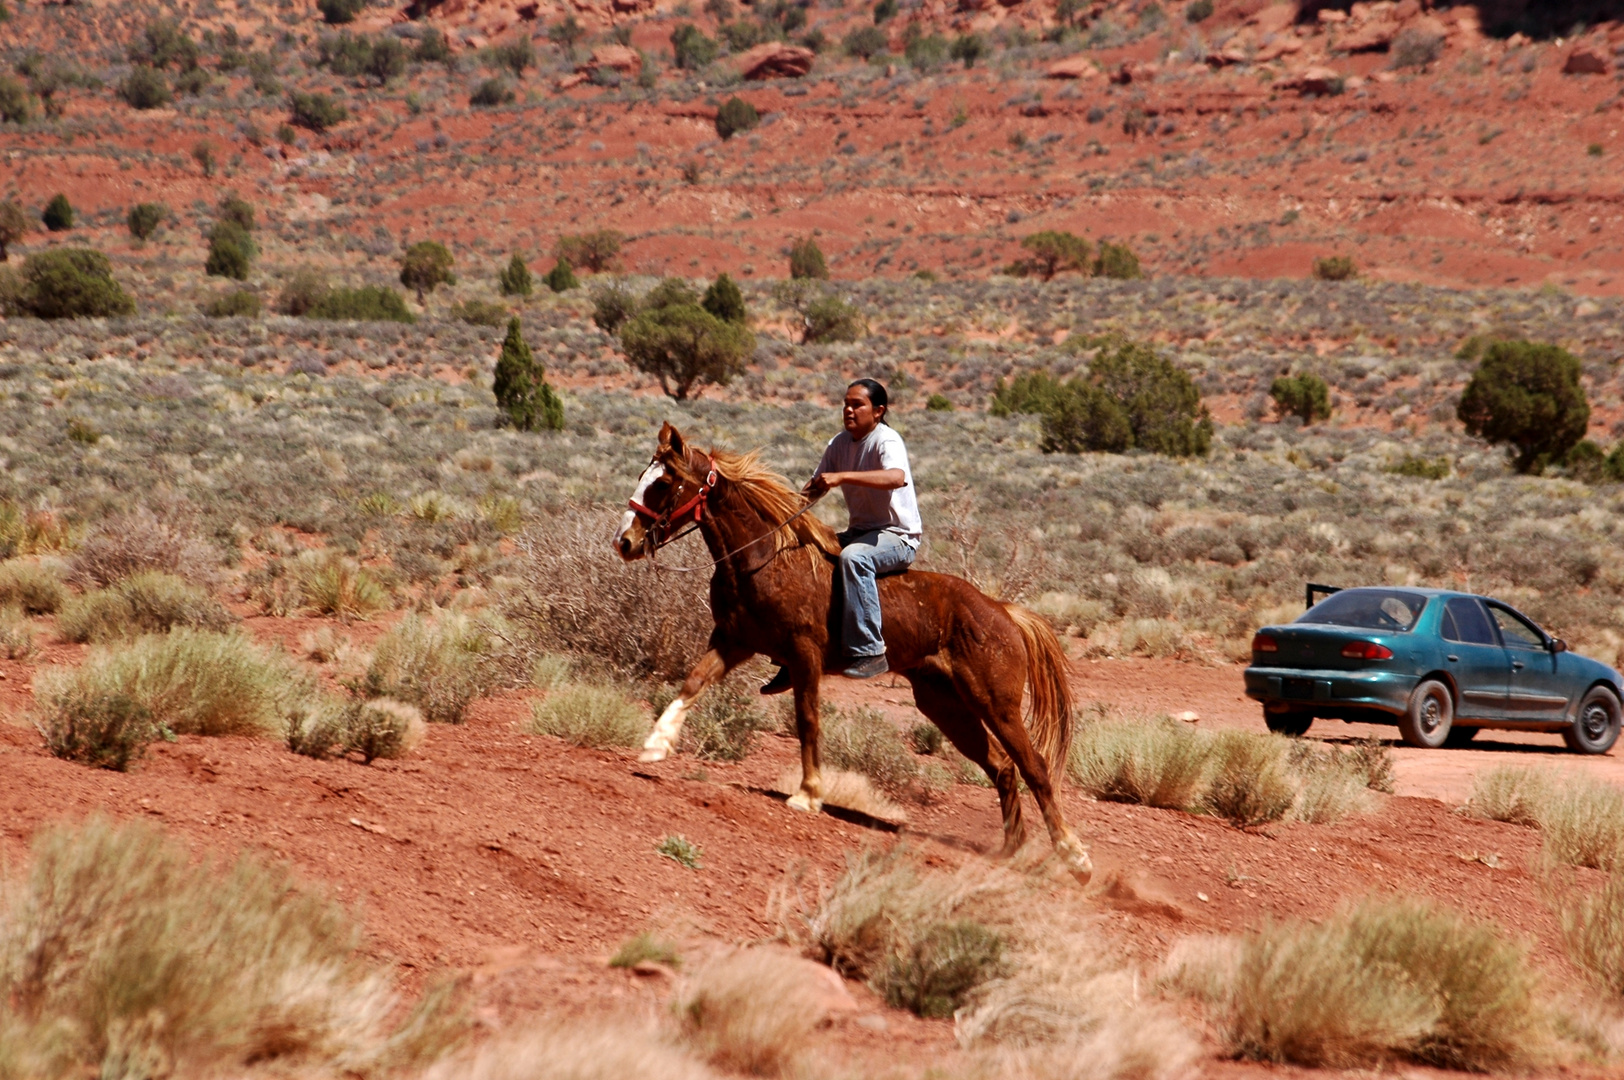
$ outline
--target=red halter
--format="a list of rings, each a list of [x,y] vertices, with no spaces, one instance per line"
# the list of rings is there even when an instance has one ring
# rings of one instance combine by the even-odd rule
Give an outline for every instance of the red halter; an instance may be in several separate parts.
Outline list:
[[[661,536],[685,524],[684,517],[691,513],[694,528],[701,522],[707,497],[719,481],[713,459],[707,456],[707,473],[696,494],[680,507],[662,514],[656,512],[634,499],[628,500],[628,507],[639,517],[646,519],[653,547],[657,548],[668,541]],[[671,537],[672,541],[681,537]]]

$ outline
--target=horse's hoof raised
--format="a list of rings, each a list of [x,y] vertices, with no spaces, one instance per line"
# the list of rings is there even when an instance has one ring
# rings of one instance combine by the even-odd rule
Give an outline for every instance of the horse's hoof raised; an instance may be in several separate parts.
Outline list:
[[[645,763],[653,763],[660,762],[666,759],[669,754],[669,750],[663,747],[650,747],[644,749],[639,756],[639,761]]]
[[[790,808],[806,812],[817,813],[821,811],[822,799],[811,799],[805,792],[798,792],[788,798],[787,804]]]
[[[1090,881],[1093,873],[1093,864],[1089,855],[1076,840],[1072,839],[1056,846],[1067,870],[1076,878],[1080,885],[1086,886]]]

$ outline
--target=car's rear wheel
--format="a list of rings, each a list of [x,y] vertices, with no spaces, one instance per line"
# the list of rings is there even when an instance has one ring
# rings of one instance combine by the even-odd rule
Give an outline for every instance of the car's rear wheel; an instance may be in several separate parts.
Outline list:
[[[1314,718],[1311,714],[1293,711],[1279,712],[1271,712],[1265,709],[1264,718],[1266,726],[1270,732],[1295,737],[1304,736],[1311,726]]]
[[[1404,743],[1421,748],[1438,748],[1444,745],[1452,729],[1453,703],[1449,687],[1438,680],[1425,680],[1416,687],[1411,696],[1405,713],[1400,717],[1398,726]]]
[[[1457,748],[1466,747],[1478,734],[1481,728],[1452,725],[1444,743],[1445,747]]]
[[[1608,689],[1599,686],[1591,689],[1581,701],[1576,719],[1572,726],[1563,732],[1564,741],[1571,750],[1582,753],[1599,754],[1607,752],[1619,738],[1621,725],[1621,709],[1619,699]]]

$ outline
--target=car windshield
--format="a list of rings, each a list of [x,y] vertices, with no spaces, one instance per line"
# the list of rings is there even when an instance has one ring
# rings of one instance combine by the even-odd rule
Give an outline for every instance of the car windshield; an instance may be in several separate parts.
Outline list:
[[[1427,602],[1426,596],[1407,591],[1383,589],[1352,589],[1335,593],[1300,616],[1295,622],[1352,627],[1364,629],[1407,632],[1413,628]]]

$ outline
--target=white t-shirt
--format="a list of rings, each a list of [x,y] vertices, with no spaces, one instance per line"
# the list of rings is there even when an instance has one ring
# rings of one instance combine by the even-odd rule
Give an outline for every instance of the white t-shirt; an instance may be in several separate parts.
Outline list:
[[[922,525],[906,447],[900,435],[888,425],[880,422],[864,439],[856,441],[846,430],[839,433],[826,446],[815,475],[831,472],[863,472],[901,469],[905,479],[903,487],[887,490],[849,485],[840,486],[849,511],[850,527],[853,531],[891,530],[897,532],[912,547],[917,548],[922,536]]]

